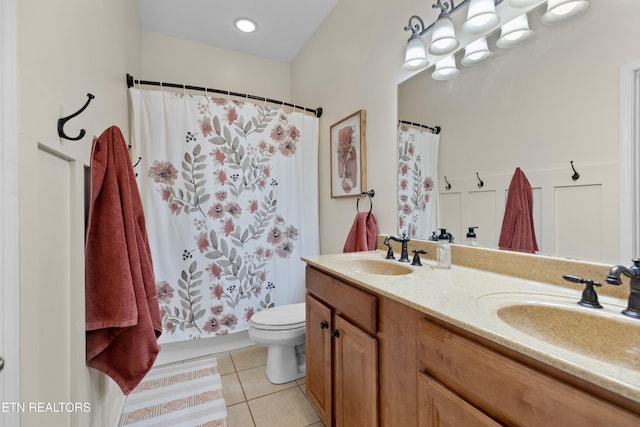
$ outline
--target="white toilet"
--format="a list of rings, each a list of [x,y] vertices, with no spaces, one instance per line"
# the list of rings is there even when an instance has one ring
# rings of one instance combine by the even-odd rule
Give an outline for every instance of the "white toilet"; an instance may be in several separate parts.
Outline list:
[[[267,363],[265,373],[270,382],[277,384],[286,383],[305,376],[306,372],[305,347],[305,303],[279,306],[261,311],[253,315],[250,322],[249,337],[254,342],[268,347]]]

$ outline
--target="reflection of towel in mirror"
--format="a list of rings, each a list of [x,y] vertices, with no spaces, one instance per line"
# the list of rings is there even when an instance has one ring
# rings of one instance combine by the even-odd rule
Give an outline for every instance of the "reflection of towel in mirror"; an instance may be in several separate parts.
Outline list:
[[[343,249],[343,253],[362,251],[375,250],[376,248],[377,224],[373,213],[367,212],[359,212],[356,216],[353,224],[349,233]]]
[[[86,349],[87,365],[101,371],[111,377],[120,387],[124,394],[129,394],[150,370],[159,351],[157,340],[163,330],[142,205],[127,147],[121,132],[117,127],[110,127],[98,139],[94,140],[91,158],[91,200],[86,241],[86,278],[85,282],[86,316]]]
[[[509,187],[506,206],[498,245],[500,249],[531,253],[538,251],[538,247],[535,234],[532,212],[533,200],[531,185],[522,170],[518,167],[515,172]]]

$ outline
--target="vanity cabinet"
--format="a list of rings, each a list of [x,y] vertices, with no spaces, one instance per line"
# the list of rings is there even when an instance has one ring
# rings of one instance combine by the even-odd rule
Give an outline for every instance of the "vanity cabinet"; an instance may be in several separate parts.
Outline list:
[[[569,373],[536,360],[405,304],[402,300],[378,294],[359,285],[309,266],[306,270],[307,277],[306,318],[307,396],[327,426],[390,427],[422,427],[569,426],[640,427],[640,410],[638,404]]]
[[[373,427],[378,426],[378,343],[375,337],[377,329],[377,297],[311,268],[307,268],[306,325],[306,356],[307,372],[306,383],[307,397],[315,408],[326,426],[345,426]]]
[[[461,426],[496,427],[503,426],[467,402],[461,397],[444,386],[432,377],[423,372],[418,374],[418,406],[419,412],[418,427],[454,427]]]
[[[418,359],[420,392],[419,400],[432,406],[420,410],[419,426],[456,425],[476,425],[480,426],[495,425],[534,426],[554,425],[561,426],[605,426],[628,427],[640,425],[639,416],[560,379],[518,361],[427,319],[419,319]],[[470,417],[466,423],[432,423],[434,413],[442,419],[459,416]]]

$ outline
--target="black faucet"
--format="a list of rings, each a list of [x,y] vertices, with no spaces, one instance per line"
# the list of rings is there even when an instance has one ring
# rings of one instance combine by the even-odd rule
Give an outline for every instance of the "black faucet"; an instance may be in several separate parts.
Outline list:
[[[628,307],[621,313],[627,316],[640,319],[640,258],[633,258],[633,266],[627,267],[620,265],[616,265],[611,268],[609,273],[605,280],[608,283],[614,285],[620,285],[622,282],[620,278],[621,273],[630,278],[630,292],[628,300]]]
[[[406,236],[406,233],[403,233],[402,237],[398,237],[390,235],[386,237],[383,243],[389,248],[387,254],[386,259],[394,259],[392,248],[388,240],[393,240],[402,243],[401,255],[399,261],[402,262],[409,262],[407,244],[410,240],[410,238]]]
[[[422,264],[419,255],[422,254],[427,254],[427,251],[425,250],[413,250],[414,256],[411,265],[416,266],[422,266]]]
[[[601,283],[588,279],[581,278],[577,276],[567,274],[562,276],[566,280],[570,282],[576,283],[585,284],[585,288],[583,291],[581,299],[578,303],[583,306],[593,308],[603,308],[599,302],[597,294],[594,288],[594,286],[598,287],[602,286]]]

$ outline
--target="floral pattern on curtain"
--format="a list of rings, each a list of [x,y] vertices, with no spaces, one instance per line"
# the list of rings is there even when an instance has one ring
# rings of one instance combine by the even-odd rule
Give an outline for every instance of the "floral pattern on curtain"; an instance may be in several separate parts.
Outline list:
[[[428,238],[437,228],[437,168],[439,136],[427,130],[401,123],[398,126],[398,228],[400,232],[406,232],[408,236],[415,237]]]
[[[317,147],[318,119],[300,112],[286,112],[279,108],[225,99],[131,88],[135,148],[141,160],[136,168],[144,206],[163,320],[163,342],[223,335],[247,329],[253,313],[278,305],[302,302],[304,295],[304,265],[299,256],[318,254],[319,250],[317,195]]]

